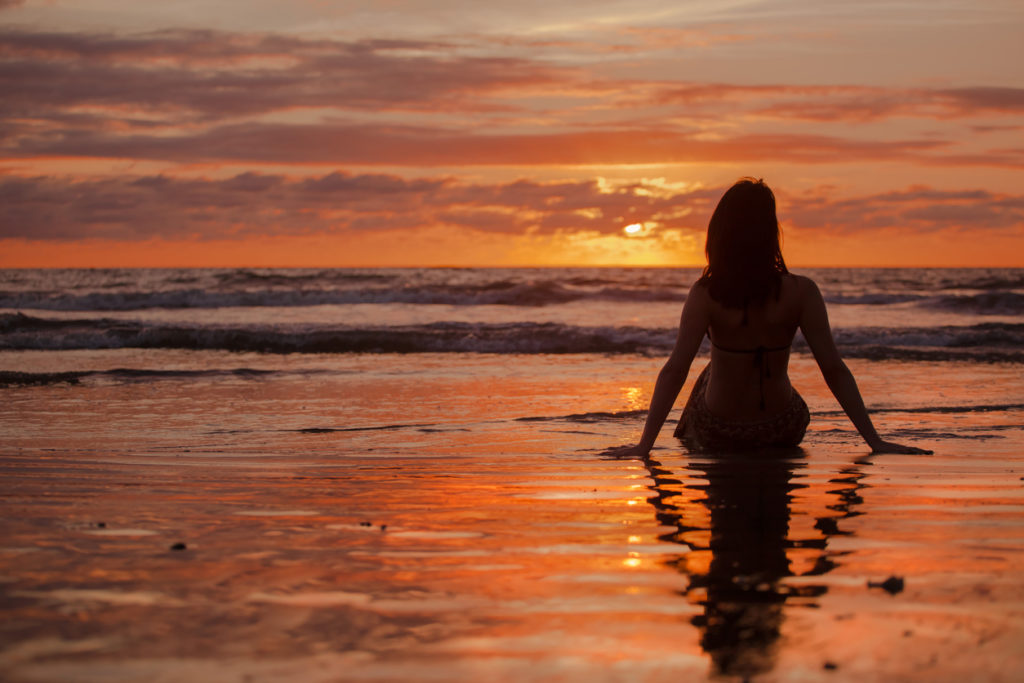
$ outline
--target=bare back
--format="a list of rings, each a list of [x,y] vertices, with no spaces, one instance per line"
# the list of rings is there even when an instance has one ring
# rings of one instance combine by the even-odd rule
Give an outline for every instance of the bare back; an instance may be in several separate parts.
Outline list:
[[[760,305],[746,310],[726,307],[710,298],[706,288],[702,288],[708,307],[708,332],[712,342],[710,379],[705,396],[708,407],[714,414],[727,419],[750,420],[769,418],[783,410],[789,401],[792,390],[787,373],[791,342],[801,322],[804,308],[805,278],[785,274],[781,281],[779,294]]]

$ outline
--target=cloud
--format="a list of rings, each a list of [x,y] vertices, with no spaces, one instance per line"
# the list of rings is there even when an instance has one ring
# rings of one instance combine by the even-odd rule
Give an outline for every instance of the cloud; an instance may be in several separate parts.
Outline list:
[[[921,186],[915,186],[904,190],[853,197],[835,198],[832,190],[821,188],[798,194],[781,194],[780,215],[785,223],[801,228],[825,232],[854,233],[865,229],[894,227],[922,233],[931,233],[944,230],[1024,230],[1024,195],[1014,195],[983,190],[942,190]]]
[[[824,122],[861,121],[875,121],[898,116],[940,119],[960,118],[991,114],[1013,116],[1024,110],[1024,88],[996,87],[973,87],[950,89],[905,88],[844,85],[794,85],[780,84],[740,85],[724,83],[672,83],[650,87],[649,101],[657,105],[674,104],[684,106],[692,116],[706,111],[717,115],[726,104],[734,107],[733,114],[752,114],[770,118]]]
[[[465,37],[457,41],[372,39],[346,41],[206,30],[167,30],[128,35],[0,29],[0,121],[7,139],[30,144],[41,139],[110,136],[116,145],[122,135],[148,130],[161,134],[199,133],[234,126],[267,123],[267,116],[293,120],[303,112],[311,125],[328,125],[343,114],[367,126],[384,111],[407,123],[415,117],[450,116],[471,130],[509,125],[534,132],[545,124],[577,128],[595,125],[594,111],[621,111],[629,128],[665,127],[665,109],[678,109],[677,115],[705,121],[744,117],[827,123],[882,120],[896,116],[947,119],[982,115],[1017,116],[1024,107],[1024,89],[1004,87],[892,88],[845,85],[739,84],[712,82],[670,82],[611,76],[588,60],[571,58],[580,47],[568,42],[569,57],[547,60],[509,37],[516,56],[496,54],[489,47],[503,38]],[[710,40],[701,29],[623,29],[620,34],[663,45]]]
[[[970,87],[941,90],[935,92],[960,106],[962,111],[968,112],[983,111],[996,111],[1006,113],[1018,113],[1024,111],[1024,88],[996,87]]]
[[[546,38],[539,38],[532,34],[487,36],[488,43],[512,48],[558,54],[572,53],[578,55],[649,54],[653,51],[675,51],[679,49],[707,48],[715,45],[750,41],[754,39],[752,35],[726,32],[722,26],[710,25],[698,28],[685,28],[656,26],[620,26],[616,24],[607,26],[599,25],[588,25],[578,33]]]
[[[766,161],[770,162],[825,163],[863,161],[908,161],[932,164],[985,165],[1019,168],[1024,164],[1024,156],[1019,149],[999,149],[973,155],[953,154],[947,142],[928,138],[896,140],[854,139],[801,133],[749,134],[709,138],[702,133],[644,129],[594,129],[576,132],[488,134],[443,127],[338,122],[317,124],[251,123],[223,125],[196,132],[174,135],[139,132],[132,133],[75,131],[6,138],[0,145],[0,157],[21,158],[36,156],[135,159],[215,163],[231,162],[342,165],[432,166],[513,165],[596,165]]]
[[[616,30],[619,34],[633,38],[638,42],[634,49],[663,49],[685,47],[706,47],[722,43],[733,43],[750,41],[754,39],[752,35],[725,31],[723,26],[708,25],[700,28],[684,28],[659,26],[627,27]]]
[[[351,174],[338,171],[315,177],[296,178],[275,174],[244,173],[221,179],[171,177],[166,175],[90,179],[44,176],[36,177],[0,176],[0,237],[60,241],[94,238],[141,240],[152,238],[208,240],[319,233],[351,234],[357,232],[451,226],[479,233],[521,234],[554,233],[620,234],[625,224],[641,222],[658,234],[670,231],[700,233],[725,187],[673,187],[655,179],[615,184],[599,179],[542,182],[526,179],[503,183],[470,183],[452,177],[406,178],[389,174]],[[852,233],[866,229],[896,227],[927,234],[950,229],[1019,230],[1024,227],[1024,195],[999,194],[983,190],[946,191],[925,187],[912,187],[901,191],[845,198],[824,187],[795,195],[780,193],[780,217],[786,226],[825,232]]]
[[[404,179],[395,175],[332,173],[312,178],[292,179],[279,175],[249,173],[223,179],[174,178],[167,175],[76,180],[69,178],[0,176],[0,237],[62,240],[95,237],[132,240],[158,236],[209,239],[216,237],[428,227],[454,225],[485,232],[549,231],[561,227],[615,233],[622,229],[621,216],[648,218],[681,201],[707,203],[705,193],[695,190],[671,194],[654,184],[641,191],[642,183],[609,189],[594,180],[549,184],[524,181],[493,185],[466,184],[451,178]]]
[[[40,118],[74,107],[106,108],[114,117],[128,111],[164,116],[169,123],[248,116],[306,108],[332,107],[363,111],[482,111],[504,109],[509,105],[485,101],[487,95],[512,87],[534,87],[554,83],[562,70],[520,58],[459,55],[455,45],[428,41],[368,40],[349,42],[191,30],[164,31],[127,37],[105,34],[40,33],[9,30],[0,32],[0,83],[5,93],[0,110],[6,116],[30,116]]]

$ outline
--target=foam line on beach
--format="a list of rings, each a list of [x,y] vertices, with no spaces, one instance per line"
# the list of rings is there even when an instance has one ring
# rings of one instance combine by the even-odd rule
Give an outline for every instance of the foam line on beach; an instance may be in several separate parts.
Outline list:
[[[1009,403],[1005,404],[986,404],[959,406],[919,406],[871,408],[871,413],[933,413],[946,414],[992,412],[1002,412],[1016,410],[1024,410],[1024,404],[1018,403]],[[821,416],[840,416],[845,414],[842,410],[829,410],[827,411],[812,411],[812,415]]]
[[[916,406],[872,408],[871,413],[962,413],[1003,412],[1017,410],[1024,410],[1024,403],[1001,403],[963,406]],[[563,415],[539,416],[529,416],[514,418],[516,422],[538,422],[561,421],[584,423],[593,423],[616,420],[646,417],[647,411],[641,409],[628,411],[608,412],[600,411]],[[812,415],[824,417],[845,415],[842,410],[812,411]]]
[[[312,434],[318,434],[338,432],[382,431],[412,428],[437,428],[439,423],[414,423],[412,424],[397,424],[379,425],[359,427],[309,427],[305,428],[280,430],[278,431]]]
[[[332,370],[318,369],[309,369],[298,371],[271,370],[244,367],[240,368],[183,370],[163,370],[128,368],[116,368],[108,370],[90,370],[51,372],[0,371],[0,387],[11,386],[27,386],[65,383],[73,385],[79,384],[82,379],[93,377],[125,381],[135,381],[173,379],[192,379],[214,377],[262,378],[276,375],[297,373],[308,374],[330,373]]]
[[[65,383],[70,384],[78,384],[81,378],[94,374],[90,371],[54,372],[47,372],[37,373],[13,371],[0,371],[0,387],[41,385]]]
[[[609,420],[637,418],[646,416],[647,410],[631,410],[629,411],[607,412],[601,411],[555,416],[530,416],[515,418],[515,421],[525,422],[566,421],[584,423],[591,423]]]

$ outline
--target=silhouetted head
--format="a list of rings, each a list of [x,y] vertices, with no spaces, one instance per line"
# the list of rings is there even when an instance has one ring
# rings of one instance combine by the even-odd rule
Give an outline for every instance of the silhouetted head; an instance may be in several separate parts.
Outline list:
[[[711,297],[727,307],[742,307],[763,302],[768,296],[778,292],[781,275],[788,272],[781,253],[780,234],[774,195],[768,186],[760,179],[742,178],[725,193],[719,202],[709,222],[705,250],[708,262],[701,279],[709,286]]]

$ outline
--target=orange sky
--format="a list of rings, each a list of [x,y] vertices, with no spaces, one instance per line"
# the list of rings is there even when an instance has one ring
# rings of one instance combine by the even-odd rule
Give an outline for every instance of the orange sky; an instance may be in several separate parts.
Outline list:
[[[77,266],[698,265],[709,213],[725,188],[740,176],[763,177],[777,192],[788,261],[794,265],[959,265],[1024,266],[1024,89],[1018,65],[1023,61],[1024,8],[1009,2],[935,2],[920,6],[862,3],[657,1],[523,2],[484,6],[464,0],[321,3],[252,0],[243,14],[233,2],[208,2],[201,7],[89,0],[4,1],[0,7],[0,267]]]

